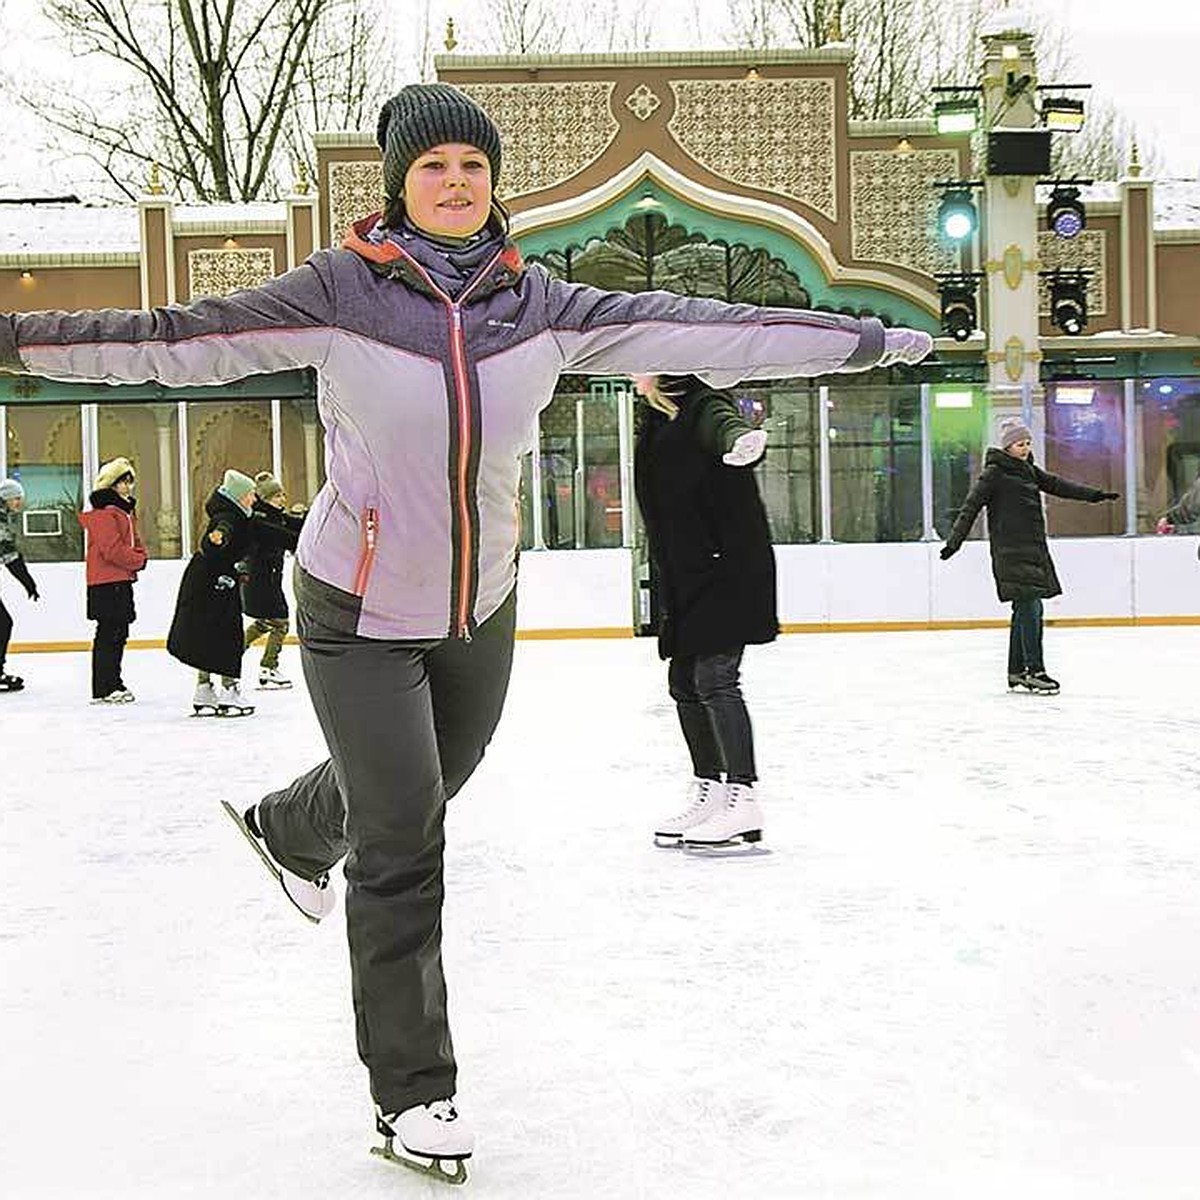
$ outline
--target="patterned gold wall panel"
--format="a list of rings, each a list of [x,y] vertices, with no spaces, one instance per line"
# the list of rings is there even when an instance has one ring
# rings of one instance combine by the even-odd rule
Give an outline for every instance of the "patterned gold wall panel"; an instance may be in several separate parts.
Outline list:
[[[382,164],[379,160],[332,162],[329,172],[329,245],[340,245],[346,230],[352,223],[381,210],[383,206],[383,187]]]
[[[959,177],[957,153],[950,150],[920,150],[901,155],[889,150],[862,150],[850,152],[850,175],[852,226],[852,254],[854,259],[892,263],[931,274],[958,269],[958,253],[938,240],[937,215],[941,194],[931,185]]]
[[[1090,270],[1094,273],[1087,279],[1087,301],[1089,316],[1104,316],[1108,313],[1106,272],[1107,260],[1107,233],[1097,230],[1085,230],[1073,239],[1063,239],[1049,231],[1039,231],[1038,236],[1038,254],[1043,271],[1058,269]],[[1042,317],[1050,317],[1050,300],[1049,281],[1043,278],[1039,282],[1039,312]]]
[[[616,135],[619,125],[611,110],[610,100],[615,83],[600,81],[558,83],[498,84],[455,84],[486,109],[500,131],[504,151],[497,194],[510,198],[558,185],[598,159]]]
[[[779,192],[836,221],[834,93],[833,79],[671,81],[676,107],[667,127],[684,150],[713,173],[731,181],[767,191]]]
[[[188,252],[188,262],[190,297],[194,299],[205,296],[223,296],[240,289],[259,285],[275,275],[275,258],[273,248],[254,249],[220,249],[192,250]]]

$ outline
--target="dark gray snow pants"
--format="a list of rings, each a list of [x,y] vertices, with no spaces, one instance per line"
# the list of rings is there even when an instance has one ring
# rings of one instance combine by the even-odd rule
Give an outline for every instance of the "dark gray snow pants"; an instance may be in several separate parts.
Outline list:
[[[478,765],[500,717],[510,673],[515,626],[515,591],[467,642],[459,639],[424,642],[370,640],[331,629],[300,608],[296,617],[305,679],[331,758],[259,803],[258,818],[272,856],[300,876],[312,879],[345,856],[346,910],[359,1055],[369,1070],[373,1098],[388,1114],[455,1093],[457,1073],[448,1021],[441,949],[445,801],[458,791]]]

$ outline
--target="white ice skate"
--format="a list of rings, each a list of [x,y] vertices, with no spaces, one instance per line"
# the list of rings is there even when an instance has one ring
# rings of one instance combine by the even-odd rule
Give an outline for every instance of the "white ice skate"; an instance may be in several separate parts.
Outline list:
[[[24,680],[20,677],[0,672],[0,692],[13,692],[23,690],[24,686]]]
[[[268,668],[262,667],[259,672],[258,686],[259,690],[277,690],[288,689],[293,686],[292,681],[284,676],[275,668]]]
[[[468,1179],[465,1163],[473,1153],[474,1137],[455,1107],[452,1099],[443,1099],[410,1108],[398,1114],[386,1114],[376,1107],[376,1129],[384,1138],[384,1145],[373,1147],[371,1152],[389,1161],[450,1184],[462,1184]]]
[[[117,689],[102,697],[93,698],[92,704],[119,705],[131,702],[134,700],[133,694],[124,689]]]
[[[655,843],[660,846],[678,846],[685,832],[707,820],[721,809],[725,800],[725,785],[720,781],[696,778],[692,781],[689,788],[689,801],[684,810],[660,823],[656,828],[654,834]]]
[[[730,783],[725,785],[724,805],[703,823],[691,826],[684,834],[682,840],[685,848],[709,849],[761,842],[763,819],[751,784]]]
[[[217,693],[217,715],[223,717],[239,717],[251,715],[255,710],[255,706],[245,703],[240,690],[240,681],[235,680],[228,686],[223,686]]]
[[[247,839],[266,868],[277,881],[292,904],[310,921],[317,923],[332,912],[337,902],[336,891],[326,872],[313,881],[306,880],[275,861],[266,846],[265,842],[248,823],[245,817],[226,801],[221,800],[222,807]]]
[[[193,698],[193,715],[199,717],[218,715],[218,694],[211,683],[201,683],[196,686]]]

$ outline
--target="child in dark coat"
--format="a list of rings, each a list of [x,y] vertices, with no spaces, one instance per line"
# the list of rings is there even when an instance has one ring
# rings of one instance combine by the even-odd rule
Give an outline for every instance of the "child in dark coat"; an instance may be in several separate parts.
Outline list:
[[[122,660],[131,622],[136,618],[132,586],[147,561],[147,553],[137,528],[134,497],[135,473],[132,463],[122,456],[102,465],[95,479],[95,489],[89,498],[91,509],[78,515],[86,534],[87,617],[97,622],[92,651],[92,701],[111,704],[132,702],[135,698],[122,680]]]
[[[245,650],[265,634],[267,640],[259,670],[259,687],[263,689],[291,688],[292,684],[279,670],[279,656],[289,628],[289,610],[283,588],[284,552],[294,550],[304,520],[303,516],[286,512],[287,495],[280,481],[269,471],[261,471],[254,478],[257,498],[254,505],[254,514],[266,521],[280,526],[292,534],[291,545],[276,542],[255,545],[248,560],[248,575],[242,587],[242,605],[245,615],[254,619],[245,631],[244,644]]]
[[[1119,494],[1068,481],[1042,471],[1032,460],[1032,433],[1020,419],[1006,418],[1000,424],[1000,446],[987,449],[985,469],[966,497],[940,555],[944,561],[958,551],[983,507],[988,508],[988,527],[993,573],[1000,601],[1013,603],[1009,643],[1008,688],[1023,687],[1032,692],[1057,693],[1061,685],[1046,673],[1043,655],[1043,601],[1063,592],[1048,548],[1041,493],[1094,503],[1119,499]]]
[[[694,780],[688,806],[655,828],[655,841],[664,845],[710,846],[761,840],[762,815],[753,790],[757,779],[751,724],[738,679],[745,645],[772,641],[777,635],[775,560],[765,511],[751,467],[763,456],[767,434],[747,422],[729,393],[711,388],[695,377],[634,376],[635,389],[648,401],[639,424],[635,453],[635,488],[657,577],[660,657],[670,660],[668,683],[693,765]]]

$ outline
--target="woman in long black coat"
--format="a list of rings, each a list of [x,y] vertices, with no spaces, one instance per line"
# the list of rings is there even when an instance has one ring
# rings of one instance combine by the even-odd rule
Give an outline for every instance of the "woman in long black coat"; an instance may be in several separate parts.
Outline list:
[[[985,468],[964,501],[940,555],[944,561],[958,551],[983,507],[988,509],[988,529],[993,573],[1000,601],[1013,603],[1009,643],[1008,686],[1043,692],[1058,692],[1060,685],[1045,672],[1043,649],[1043,601],[1063,592],[1048,547],[1041,493],[1093,503],[1120,498],[1118,494],[1065,480],[1041,470],[1032,460],[1032,436],[1028,427],[1014,417],[1000,423],[1000,446],[987,449]]]
[[[696,776],[687,808],[659,825],[654,836],[660,844],[713,845],[760,840],[763,819],[753,791],[757,779],[751,724],[738,679],[745,645],[771,642],[777,635],[775,563],[768,521],[751,467],[763,456],[766,434],[746,421],[731,396],[692,377],[638,376],[634,386],[647,402],[640,414],[635,453],[635,491],[644,522],[657,584],[660,657],[670,660],[668,683]]]
[[[192,703],[197,714],[245,715],[254,709],[243,702],[240,691],[241,662],[243,654],[243,618],[239,584],[248,557],[257,547],[279,545],[295,547],[296,533],[254,511],[254,480],[235,470],[227,470],[222,483],[208,498],[204,507],[208,521],[197,548],[183,574],[167,643],[169,654],[200,671],[200,677]],[[221,675],[222,686],[219,692],[212,687],[211,675]]]

